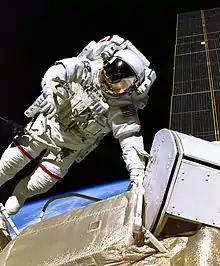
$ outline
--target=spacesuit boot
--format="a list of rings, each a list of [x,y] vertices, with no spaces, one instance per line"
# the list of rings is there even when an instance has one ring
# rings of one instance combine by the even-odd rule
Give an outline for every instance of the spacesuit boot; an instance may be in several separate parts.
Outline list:
[[[6,210],[9,215],[13,215],[17,213],[20,210],[24,203],[26,199],[25,197],[20,197],[20,198],[14,195],[12,196],[10,196],[6,202],[5,207]]]
[[[27,198],[32,197],[36,195],[41,194],[46,192],[54,186],[58,180],[51,176],[52,172],[58,174],[58,171],[60,171],[59,175],[61,176],[66,174],[67,169],[62,168],[62,169],[57,166],[53,164],[48,162],[44,162],[44,166],[47,167],[47,172],[40,167],[37,167],[33,173],[19,181],[19,182],[16,186],[11,197],[9,197],[5,204],[5,208],[7,212],[9,215],[13,215],[17,213],[21,208],[25,202]],[[68,165],[69,167],[69,162]],[[63,171],[62,173],[60,172]]]
[[[30,180],[30,176],[28,176],[20,181],[15,188],[12,195],[7,200],[5,204],[5,208],[7,212],[9,215],[13,215],[17,213],[20,210],[24,203],[27,198],[28,192],[28,181]]]

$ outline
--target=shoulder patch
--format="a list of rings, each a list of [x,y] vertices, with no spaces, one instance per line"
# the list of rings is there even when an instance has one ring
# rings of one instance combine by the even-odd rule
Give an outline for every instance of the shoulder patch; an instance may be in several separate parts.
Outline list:
[[[135,106],[131,104],[124,106],[120,108],[123,116],[125,117],[129,117],[134,116],[137,114],[137,111]]]
[[[84,68],[88,70],[88,72],[91,72],[91,67],[90,63],[86,60],[82,61],[83,65],[84,63]]]

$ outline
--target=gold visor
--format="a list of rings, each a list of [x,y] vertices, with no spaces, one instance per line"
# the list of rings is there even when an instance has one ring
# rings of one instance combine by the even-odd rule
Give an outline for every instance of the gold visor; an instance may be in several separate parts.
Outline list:
[[[111,80],[106,74],[105,70],[102,70],[99,75],[99,81],[103,90],[108,94],[112,95],[113,96],[119,96],[132,90],[135,80],[136,82],[136,77],[133,76],[131,77],[124,78],[117,82],[112,82]]]

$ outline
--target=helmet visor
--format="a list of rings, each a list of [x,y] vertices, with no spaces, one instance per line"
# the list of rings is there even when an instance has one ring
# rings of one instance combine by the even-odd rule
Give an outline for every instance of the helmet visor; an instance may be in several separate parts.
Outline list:
[[[104,71],[105,69],[106,74],[111,80],[112,84],[113,83],[119,82],[122,79],[136,76],[132,68],[126,63],[120,59],[118,58],[117,58],[111,63],[107,63],[104,67]]]
[[[120,59],[116,58],[112,63],[107,63],[104,67],[100,74],[99,79],[100,82],[102,86],[106,93],[116,96],[123,94],[131,90],[133,85],[136,80],[136,77],[134,72],[130,66]]]

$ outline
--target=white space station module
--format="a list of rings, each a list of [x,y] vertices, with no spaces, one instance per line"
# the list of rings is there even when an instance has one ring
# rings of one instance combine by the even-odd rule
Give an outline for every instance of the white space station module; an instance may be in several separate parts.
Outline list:
[[[119,265],[218,265],[220,257],[217,246],[217,240],[219,240],[220,216],[220,158],[219,154],[220,146],[215,142],[210,142],[191,136],[167,129],[163,129],[155,134],[150,153],[151,157],[146,165],[146,175],[141,186],[134,187],[122,194],[103,200],[98,201],[72,211],[44,220],[43,217],[46,207],[43,210],[38,223],[29,226],[19,233],[12,221],[11,222],[17,236],[10,241],[6,231],[2,230],[1,241],[3,249],[0,255],[0,265],[10,266],[27,265]],[[2,205],[2,213],[7,216]]]

